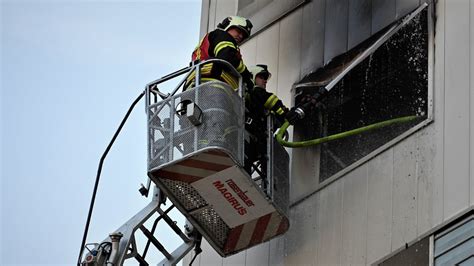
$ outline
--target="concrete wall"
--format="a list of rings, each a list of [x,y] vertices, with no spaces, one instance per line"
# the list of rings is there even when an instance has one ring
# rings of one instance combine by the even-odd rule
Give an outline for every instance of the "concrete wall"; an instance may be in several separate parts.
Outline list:
[[[223,260],[205,243],[203,254],[197,258],[195,265],[358,265],[369,264],[389,254],[448,219],[474,205],[474,155],[474,120],[474,93],[469,92],[473,86],[474,66],[474,0],[439,0],[436,5],[437,16],[433,71],[434,122],[365,163],[293,207],[291,211],[291,227],[289,232],[283,236]],[[303,76],[319,67],[336,55],[345,51],[420,4],[419,0],[313,0],[271,26],[243,45],[242,52],[246,64],[267,63],[274,74],[268,86],[269,90],[276,92],[287,105],[291,105],[291,86]],[[293,151],[292,157],[293,163],[291,195],[293,201],[313,191],[317,186],[315,175],[317,148]],[[227,15],[236,13],[237,0],[204,0],[203,7],[209,7],[208,28],[212,29]]]

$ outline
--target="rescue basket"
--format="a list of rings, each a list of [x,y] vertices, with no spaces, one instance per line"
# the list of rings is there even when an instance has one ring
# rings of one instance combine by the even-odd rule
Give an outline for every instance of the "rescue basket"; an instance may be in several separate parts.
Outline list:
[[[269,172],[272,179],[270,189],[264,192],[260,186],[254,181],[244,169],[244,143],[245,139],[244,114],[245,109],[242,94],[242,88],[235,92],[230,86],[220,81],[204,83],[176,95],[171,95],[156,103],[151,103],[147,99],[148,129],[148,175],[220,255],[225,257],[246,249],[282,234],[288,230],[289,222],[287,217],[288,199],[288,154],[273,138],[269,148],[270,153]]]

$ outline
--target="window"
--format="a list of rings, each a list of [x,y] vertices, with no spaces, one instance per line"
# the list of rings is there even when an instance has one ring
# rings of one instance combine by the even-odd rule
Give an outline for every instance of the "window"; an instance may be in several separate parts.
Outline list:
[[[403,265],[457,265],[461,266],[474,265],[474,215],[472,209],[471,210],[433,230],[417,240],[409,244],[407,243],[404,247],[373,264],[382,266]]]
[[[332,135],[353,129],[400,117],[416,115],[417,119],[407,123],[393,125],[325,143],[320,146],[319,178],[321,182],[339,173],[340,175],[366,160],[376,151],[380,151],[387,145],[391,145],[404,136],[412,129],[431,119],[431,108],[428,84],[429,70],[428,72],[429,39],[428,14],[429,9],[424,7],[411,14],[413,18],[405,25],[396,22],[344,54],[333,59],[329,64],[306,77],[295,88],[297,103],[302,95],[311,94],[316,88],[333,86],[319,108],[305,119],[305,128],[297,128],[304,139],[311,139]]]
[[[457,224],[448,228],[442,232],[435,235],[434,246],[434,265],[459,265],[461,266],[474,265],[474,215],[471,216]]]
[[[272,23],[280,18],[284,15],[290,12],[308,0],[242,0],[238,0],[238,10],[237,15],[245,17],[250,19],[254,26],[253,30],[252,30],[254,34]]]

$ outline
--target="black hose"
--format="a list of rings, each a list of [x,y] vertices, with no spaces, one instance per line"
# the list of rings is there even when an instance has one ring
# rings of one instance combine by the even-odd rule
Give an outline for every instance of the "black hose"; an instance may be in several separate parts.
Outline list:
[[[119,126],[103,154],[100,160],[97,172],[96,179],[91,200],[89,211],[85,227],[84,233],[77,263],[77,266],[80,266],[82,254],[85,246],[89,227],[96,195],[97,191],[103,164],[104,160],[124,125],[135,106],[145,94],[144,90],[135,100],[131,105],[128,110],[126,114],[122,120]]]

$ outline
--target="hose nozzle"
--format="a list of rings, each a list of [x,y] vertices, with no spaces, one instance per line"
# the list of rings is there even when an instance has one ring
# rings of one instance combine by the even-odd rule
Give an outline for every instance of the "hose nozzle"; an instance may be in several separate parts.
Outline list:
[[[302,107],[298,107],[295,109],[295,113],[297,113],[298,117],[298,119],[303,119],[305,115],[305,113]]]

